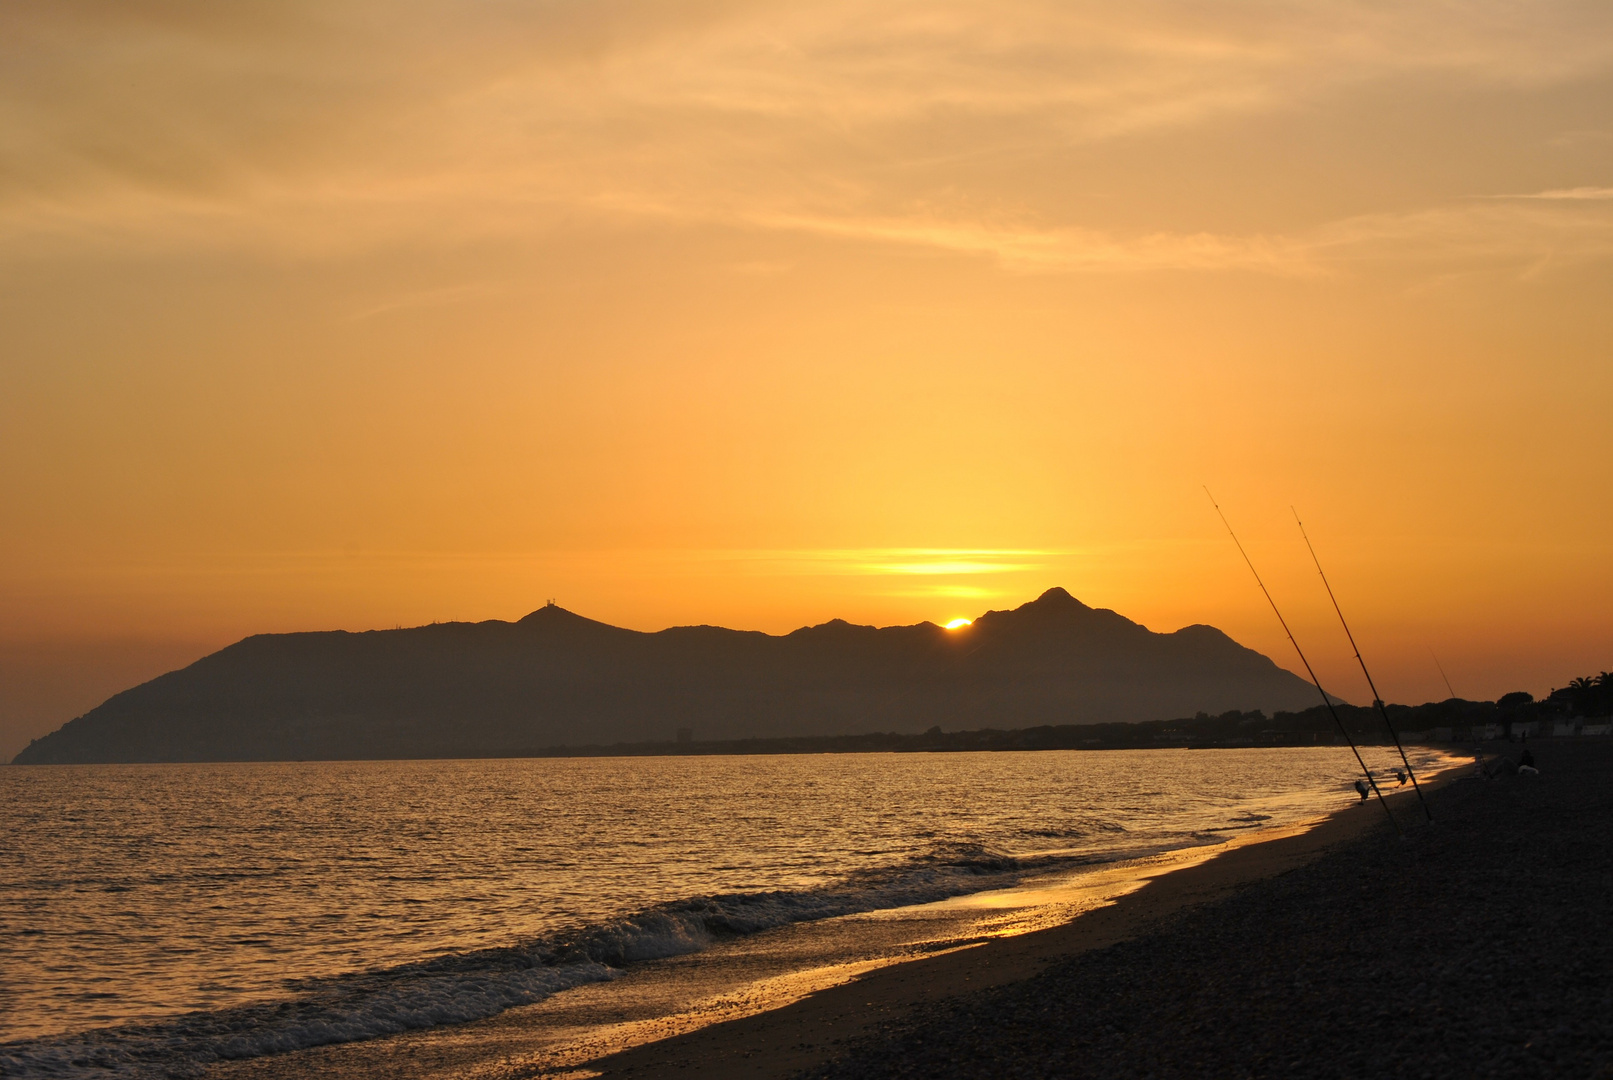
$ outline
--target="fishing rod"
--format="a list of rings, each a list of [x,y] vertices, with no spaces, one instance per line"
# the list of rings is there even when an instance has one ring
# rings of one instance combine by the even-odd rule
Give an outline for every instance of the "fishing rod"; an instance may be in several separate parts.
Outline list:
[[[1437,656],[1430,646],[1428,649],[1437,669],[1440,673],[1450,695],[1451,700],[1457,698],[1453,688]]]
[[[1431,646],[1426,646],[1446,686],[1451,699],[1458,698],[1440,661]],[[1481,775],[1488,779],[1491,778],[1484,763],[1482,749],[1475,746],[1475,763],[1480,770]]]
[[[1370,770],[1366,766],[1354,741],[1349,735],[1330,697],[1321,686],[1317,677],[1271,595],[1221,509],[1206,486],[1206,493],[1272,609],[1289,640],[1322,698],[1323,702],[1341,734],[1349,745],[1371,788],[1397,832],[1403,835],[1403,831],[1387,804]]]
[[[1424,797],[1414,771],[1410,765],[1399,736],[1387,712],[1386,707],[1374,684],[1357,644],[1354,639],[1312,544],[1295,508],[1290,506],[1296,521],[1334,608],[1371,690],[1375,706],[1391,735],[1428,821],[1432,821],[1432,815]]]

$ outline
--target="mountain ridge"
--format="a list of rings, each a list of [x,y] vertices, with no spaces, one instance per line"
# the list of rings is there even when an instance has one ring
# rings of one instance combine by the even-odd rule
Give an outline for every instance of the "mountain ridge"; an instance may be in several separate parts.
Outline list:
[[[13,763],[507,756],[524,748],[666,739],[686,727],[703,740],[924,731],[933,726],[1108,722],[1164,719],[1203,710],[1303,708],[1316,700],[1312,685],[1204,623],[1158,634],[1110,609],[1092,608],[1057,586],[1015,609],[986,612],[967,627],[950,631],[931,622],[879,628],[835,619],[780,635],[703,625],[639,632],[590,619],[550,603],[513,622],[439,623],[406,629],[251,635],[192,664],[122,692],[28,746]]]

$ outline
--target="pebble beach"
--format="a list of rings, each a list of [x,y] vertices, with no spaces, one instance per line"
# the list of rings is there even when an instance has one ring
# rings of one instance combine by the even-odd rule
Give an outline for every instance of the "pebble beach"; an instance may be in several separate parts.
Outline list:
[[[1613,1073],[1613,746],[1603,740],[1564,740],[1532,745],[1540,773],[1461,778],[1428,794],[1434,822],[1425,824],[1414,803],[1396,800],[1404,836],[1379,823],[1298,868],[1249,884],[1226,898],[1186,909],[1141,936],[1060,960],[1033,977],[950,999],[879,1024],[838,1046],[833,1060],[797,1074],[803,1080],[869,1080],[899,1077],[1587,1077]],[[1518,752],[1504,744],[1492,749],[1498,760]]]

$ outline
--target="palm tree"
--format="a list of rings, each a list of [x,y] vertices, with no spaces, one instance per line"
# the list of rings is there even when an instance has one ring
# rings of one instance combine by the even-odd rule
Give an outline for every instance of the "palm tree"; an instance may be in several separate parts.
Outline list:
[[[1570,707],[1572,714],[1583,716],[1595,715],[1599,704],[1598,698],[1601,696],[1598,682],[1590,677],[1579,677],[1570,681],[1566,689]]]

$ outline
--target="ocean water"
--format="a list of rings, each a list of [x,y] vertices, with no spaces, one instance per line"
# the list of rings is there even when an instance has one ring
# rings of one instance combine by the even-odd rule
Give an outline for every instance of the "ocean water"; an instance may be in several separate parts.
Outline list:
[[[1347,748],[562,759],[182,765],[17,767],[0,769],[0,1075],[181,1074],[191,1065],[474,1020],[628,973],[654,982],[655,963],[789,926],[908,907],[1063,876],[1164,851],[1218,843],[1247,829],[1310,819],[1353,801],[1354,762]],[[1392,765],[1385,752],[1370,751],[1375,770]]]

